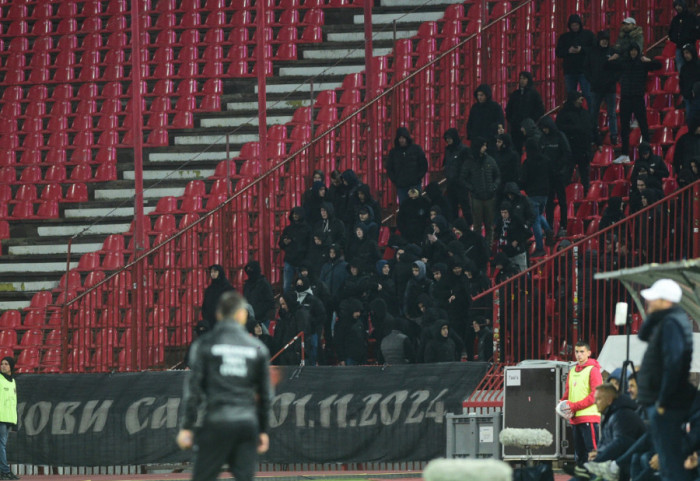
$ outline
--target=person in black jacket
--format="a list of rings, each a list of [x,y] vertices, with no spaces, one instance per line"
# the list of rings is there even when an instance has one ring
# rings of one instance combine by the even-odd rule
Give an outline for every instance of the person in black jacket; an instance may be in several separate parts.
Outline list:
[[[689,126],[692,115],[691,106],[694,98],[693,91],[693,87],[696,82],[700,81],[700,64],[695,47],[695,42],[683,45],[681,49],[681,53],[684,60],[684,65],[680,68],[679,79],[679,84],[680,92],[683,97],[686,108],[686,122]]]
[[[500,217],[496,226],[496,231],[499,236],[497,242],[499,251],[507,255],[510,261],[518,266],[520,272],[527,269],[527,258],[526,245],[527,241],[531,235],[518,218],[512,215],[510,202],[502,201],[500,208]]]
[[[243,288],[243,293],[247,301],[253,308],[256,320],[263,323],[267,326],[270,320],[274,317],[275,303],[272,288],[269,282],[262,273],[260,265],[258,261],[253,260],[246,264],[244,271],[248,278],[245,282]]]
[[[641,296],[645,299],[647,315],[639,331],[638,335],[641,340],[648,343],[637,378],[638,389],[637,402],[646,407],[650,416],[650,432],[659,457],[661,479],[665,481],[689,481],[695,478],[682,467],[685,460],[682,447],[682,436],[680,427],[687,419],[696,391],[689,379],[691,361],[693,350],[692,323],[679,304],[683,295],[681,287],[672,279],[659,279],[649,288],[641,291]]]
[[[362,316],[363,307],[362,302],[355,298],[349,298],[341,302],[333,339],[333,344],[337,354],[340,365],[345,366],[357,365],[365,363],[367,359],[367,333]]]
[[[442,215],[437,215],[431,221],[431,227],[429,227],[422,245],[424,255],[432,263],[441,262],[446,263],[448,260],[448,250],[447,246],[455,237],[446,219]]]
[[[508,124],[508,131],[512,139],[515,150],[518,154],[522,152],[525,140],[525,136],[521,131],[521,124],[524,119],[528,118],[538,120],[545,112],[544,104],[541,96],[538,91],[534,88],[532,74],[526,70],[519,73],[518,85],[518,89],[512,92],[507,103],[505,113]]]
[[[384,364],[406,364],[415,362],[415,351],[410,340],[400,329],[400,323],[393,319],[387,323],[387,328],[389,332],[381,341],[380,346],[380,353],[379,360]]]
[[[636,181],[640,174],[644,173],[656,179],[657,183],[661,185],[664,179],[668,177],[670,173],[667,166],[661,157],[655,154],[653,154],[651,145],[647,142],[643,140],[638,148],[639,156],[635,162],[630,177],[630,181],[632,185],[636,185]]]
[[[400,303],[398,296],[398,292],[392,270],[392,267],[388,260],[381,260],[377,261],[376,266],[377,278],[376,276],[377,292],[377,298],[381,299],[384,301],[388,311],[391,315],[395,316],[399,315]]]
[[[579,177],[585,193],[587,193],[590,185],[590,168],[592,144],[601,145],[597,129],[593,127],[593,121],[588,111],[583,108],[583,94],[579,92],[569,92],[567,100],[557,116],[556,125],[567,137],[572,153],[573,160],[578,169]]]
[[[487,319],[481,316],[473,321],[472,325],[478,339],[478,362],[491,362],[493,359],[493,331],[489,325]]]
[[[279,305],[278,318],[275,326],[273,340],[275,351],[280,351],[292,341],[296,335],[303,331],[305,335],[311,333],[311,321],[308,309],[301,309],[297,299],[297,295],[295,291],[291,290],[283,294],[278,300]],[[296,341],[281,353],[275,360],[274,364],[279,365],[299,365],[301,361],[301,343]]]
[[[410,243],[420,243],[422,239],[427,223],[429,214],[430,204],[425,198],[420,195],[419,189],[414,187],[408,190],[408,198],[401,202],[397,218],[397,226],[403,238]]]
[[[455,362],[457,356],[455,343],[449,336],[449,321],[443,320],[434,324],[434,331],[432,339],[428,341],[425,347],[424,358],[424,363],[451,362]]]
[[[201,310],[202,321],[201,322],[201,331],[206,332],[212,330],[216,324],[216,309],[221,296],[225,293],[231,291],[235,291],[235,289],[226,277],[223,266],[216,264],[208,268],[211,280],[210,285],[205,289],[203,299]]]
[[[554,121],[548,116],[544,116],[539,122],[542,133],[539,139],[539,144],[541,152],[550,159],[550,188],[546,208],[546,217],[549,224],[553,226],[554,215],[555,197],[560,207],[560,230],[559,235],[566,235],[566,229],[568,221],[566,191],[566,187],[571,181],[573,166],[571,147],[565,134],[559,131]]]
[[[620,83],[620,114],[622,145],[621,156],[615,159],[614,163],[629,163],[629,149],[630,121],[633,113],[639,125],[641,130],[643,140],[650,140],[646,111],[646,106],[644,98],[648,73],[650,71],[661,69],[662,65],[659,61],[650,59],[641,53],[641,48],[634,43],[628,49],[629,59],[621,59],[617,53],[611,56],[604,69],[621,72]]]
[[[311,188],[304,193],[302,201],[302,206],[305,211],[305,217],[309,225],[313,225],[320,220],[320,208],[322,204],[328,201],[327,193],[327,189],[322,181],[314,181]]]
[[[485,238],[478,232],[473,230],[471,225],[464,218],[458,218],[453,223],[452,227],[457,241],[452,241],[448,246],[448,251],[455,242],[462,246],[463,252],[463,257],[471,261],[481,270],[486,271],[487,266],[490,256],[490,248]]]
[[[501,177],[501,187],[499,190],[498,201],[503,200],[504,190],[505,185],[510,182],[519,182],[520,178],[521,161],[520,150],[516,152],[513,148],[511,138],[509,134],[506,133],[498,135],[496,142],[496,150],[494,154],[494,159],[498,166]]]
[[[309,355],[308,360],[308,364],[313,366],[317,364],[318,358],[318,349],[319,343],[327,317],[325,307],[322,301],[313,294],[309,277],[302,276],[297,279],[295,285],[295,290],[300,308],[308,310],[310,324],[308,332],[305,332],[305,345]]]
[[[335,215],[335,209],[332,203],[328,202],[324,202],[319,209],[320,215],[320,219],[314,226],[314,232],[323,232],[327,234],[331,243],[344,247],[346,244],[346,231],[344,223]]]
[[[597,33],[597,43],[587,57],[585,71],[591,86],[591,95],[592,103],[589,107],[594,129],[599,131],[598,116],[602,102],[606,102],[607,118],[610,131],[612,145],[618,145],[618,132],[616,106],[616,90],[617,78],[603,68],[614,52],[610,44],[610,31],[606,29]]]
[[[492,92],[490,86],[486,84],[480,84],[474,92],[474,97],[476,101],[472,106],[469,113],[467,124],[467,139],[473,142],[476,138],[481,138],[488,142],[495,134],[492,126],[500,124],[505,125],[504,115],[502,107],[497,102],[492,99]]]
[[[685,62],[685,59],[682,50],[683,46],[687,44],[694,45],[696,41],[700,36],[700,22],[696,16],[688,8],[686,0],[674,0],[673,4],[676,14],[672,20],[669,28],[668,39],[676,45],[676,69],[680,72]]]
[[[403,298],[403,311],[405,316],[410,319],[415,319],[421,316],[418,304],[420,294],[430,294],[432,284],[432,280],[427,277],[426,264],[420,260],[415,260],[412,266],[412,278],[407,282]]]
[[[451,329],[455,333],[462,339],[465,345],[467,360],[472,361],[474,358],[474,346],[475,334],[469,322],[469,314],[471,303],[471,291],[470,280],[464,271],[465,260],[457,257],[453,257],[450,262],[450,272],[447,273],[446,278],[449,289],[449,295],[446,308]]]
[[[346,251],[346,257],[349,262],[358,266],[363,274],[371,273],[374,270],[376,261],[380,258],[376,242],[369,238],[367,234],[367,227],[363,224],[358,224],[354,229],[353,234],[348,243]]]
[[[353,197],[361,182],[356,173],[351,169],[346,169],[340,176],[340,180],[339,184],[335,185],[331,196],[331,200],[335,209],[335,214],[345,225],[352,224],[354,216],[354,211],[350,208]]]
[[[189,370],[184,385],[182,402],[184,407],[180,428],[176,441],[181,450],[196,447],[193,479],[197,481],[211,481],[217,478],[223,465],[228,462],[229,469],[238,481],[253,481],[257,462],[257,454],[265,453],[269,447],[268,429],[270,420],[272,391],[269,374],[269,352],[265,345],[247,333],[245,326],[248,318],[244,299],[236,293],[230,292],[222,296],[216,309],[217,324],[214,330],[195,341],[190,349]],[[202,427],[193,433],[202,407],[205,411]]]
[[[477,231],[481,231],[482,223],[485,230],[485,237],[490,245],[493,241],[493,232],[496,213],[496,197],[501,184],[500,172],[495,160],[487,154],[487,143],[485,139],[479,137],[472,140],[471,146],[473,158],[464,164],[464,175],[467,187],[471,196],[472,217]]]
[[[311,241],[311,230],[305,219],[305,210],[301,207],[294,207],[291,211],[289,216],[290,224],[283,230],[278,243],[281,250],[284,251],[284,261],[283,288],[284,292],[290,289],[294,278],[297,273],[298,268],[305,259],[308,248]]]
[[[390,180],[394,184],[396,188],[399,203],[406,199],[410,188],[420,187],[428,169],[428,164],[426,156],[422,148],[414,143],[409,131],[406,127],[398,127],[394,142],[394,146],[390,151],[387,157],[385,165],[385,169]]]
[[[350,201],[350,207],[353,211],[355,221],[361,209],[367,208],[371,214],[371,221],[378,223],[381,223],[382,217],[381,208],[379,202],[373,198],[370,191],[370,187],[366,184],[359,184]]]
[[[457,218],[460,206],[465,215],[471,216],[471,210],[469,204],[469,195],[467,190],[462,168],[464,164],[471,156],[471,150],[461,142],[457,129],[451,128],[445,132],[443,137],[446,143],[443,165],[443,170],[446,181],[446,195],[451,208],[450,218]]]
[[[592,105],[590,93],[590,86],[585,74],[585,65],[587,56],[595,44],[595,35],[589,30],[584,29],[581,17],[577,14],[571,14],[567,23],[569,31],[563,34],[558,38],[555,50],[557,58],[563,58],[563,69],[567,93],[573,92],[577,90],[577,86],[580,85],[588,106]]]
[[[594,397],[596,406],[601,414],[600,433],[600,440],[596,450],[589,455],[589,460],[597,463],[614,460],[622,455],[641,437],[647,432],[644,422],[636,412],[637,406],[630,398],[622,393],[612,384],[605,383],[597,386]]]

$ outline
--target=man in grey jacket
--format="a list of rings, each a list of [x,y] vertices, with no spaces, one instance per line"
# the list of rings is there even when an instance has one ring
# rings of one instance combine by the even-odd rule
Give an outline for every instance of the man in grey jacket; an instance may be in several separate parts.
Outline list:
[[[496,215],[496,199],[498,190],[500,186],[500,172],[496,161],[486,153],[487,149],[487,141],[480,136],[472,140],[471,146],[473,158],[466,161],[463,166],[465,182],[471,196],[471,205],[474,231],[480,232],[483,223],[486,232],[485,236],[489,245],[493,244]]]

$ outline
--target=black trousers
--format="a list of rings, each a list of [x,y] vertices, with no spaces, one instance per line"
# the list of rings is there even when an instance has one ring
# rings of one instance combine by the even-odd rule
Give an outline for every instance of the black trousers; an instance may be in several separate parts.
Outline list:
[[[584,193],[587,194],[590,184],[590,166],[591,160],[590,145],[583,149],[578,149],[573,152],[573,158],[574,162],[577,167],[581,183],[584,189]]]
[[[554,212],[555,208],[554,199],[556,198],[560,207],[560,228],[566,228],[568,221],[568,208],[566,196],[566,184],[562,181],[558,180],[551,183],[546,206],[546,217],[549,224],[554,229]]]
[[[622,96],[620,100],[620,114],[622,146],[622,155],[629,155],[630,121],[633,113],[639,125],[643,139],[647,141],[650,140],[644,96]]]
[[[194,449],[196,454],[193,473],[193,481],[215,481],[219,475],[223,464],[228,463],[230,471],[237,481],[253,481],[257,465],[258,426],[256,421],[233,421],[224,419],[219,420],[214,416],[209,416],[204,425],[196,432]]]

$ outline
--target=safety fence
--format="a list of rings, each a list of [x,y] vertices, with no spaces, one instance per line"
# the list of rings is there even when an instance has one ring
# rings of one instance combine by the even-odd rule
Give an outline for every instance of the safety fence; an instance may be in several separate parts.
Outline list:
[[[590,235],[582,236],[574,242],[559,243],[556,254],[515,275],[502,271],[496,274],[497,284],[490,289],[476,296],[475,301],[485,298],[492,299],[494,324],[496,328],[495,343],[500,352],[500,360],[508,364],[527,359],[572,360],[572,349],[577,340],[587,340],[595,353],[599,353],[608,334],[624,334],[624,329],[613,326],[616,302],[630,302],[631,332],[636,332],[642,322],[642,314],[636,310],[626,289],[619,281],[596,281],[593,274],[652,263],[660,263],[698,257],[700,250],[699,220],[700,216],[700,182],[695,182],[671,195],[627,216],[621,221],[600,229],[594,229]]]
[[[281,259],[277,243],[290,209],[299,204],[312,170],[352,169],[378,194],[383,207],[395,207],[394,193],[383,174],[382,159],[391,147],[396,126],[407,126],[428,155],[430,176],[435,179],[441,169],[442,133],[451,126],[463,133],[474,90],[481,82],[494,85],[494,99],[504,104],[506,93],[515,87],[519,70],[531,70],[548,108],[556,105],[559,86],[554,48],[557,35],[565,29],[569,12],[595,12],[590,21],[609,24],[614,30],[624,16],[637,15],[646,30],[656,30],[661,24],[659,18],[641,13],[660,10],[661,1],[617,2],[603,10],[583,2],[534,1],[516,2],[487,2],[483,0],[448,6],[442,20],[422,24],[415,38],[397,40],[393,54],[373,58],[364,75],[358,73],[339,98],[334,91],[320,92],[313,107],[301,112],[298,125],[285,126],[287,136],[268,139],[260,160],[231,161],[226,177],[216,180],[212,192],[229,199],[207,214],[187,212],[161,215],[145,229],[154,247],[146,252],[132,250],[131,246],[117,246],[114,254],[126,267],[74,297],[61,306],[62,315],[57,315],[58,306],[48,310],[55,345],[31,348],[42,370],[79,371],[128,370],[163,367],[178,362],[192,339],[192,326],[200,316],[199,308],[207,281],[205,268],[213,263],[222,264],[236,287],[243,286],[243,266],[252,258],[260,261],[264,272],[273,283],[281,282]],[[165,223],[180,229],[172,236],[163,233]]]

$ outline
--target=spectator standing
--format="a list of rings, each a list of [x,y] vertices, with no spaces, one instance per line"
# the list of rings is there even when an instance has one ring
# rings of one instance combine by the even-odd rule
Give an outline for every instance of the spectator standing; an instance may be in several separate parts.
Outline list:
[[[680,50],[681,56],[684,60],[682,67],[680,67],[679,80],[679,88],[684,100],[685,106],[686,123],[689,124],[692,117],[691,106],[694,98],[693,91],[693,87],[696,82],[700,81],[700,64],[694,42],[683,45]]]
[[[501,185],[503,186],[499,191],[499,200],[502,200],[504,186],[510,182],[519,182],[520,178],[521,163],[520,150],[516,152],[513,147],[510,134],[499,134],[496,140],[496,150],[494,156],[501,175]]]
[[[594,129],[599,130],[598,119],[601,104],[605,101],[607,112],[607,119],[610,131],[612,145],[617,145],[619,139],[617,122],[616,103],[616,90],[617,78],[603,68],[614,52],[610,44],[610,33],[608,29],[597,32],[597,42],[586,59],[586,74],[591,86],[591,95],[592,103],[589,107]]]
[[[464,257],[474,263],[477,268],[485,272],[490,255],[490,249],[486,240],[480,233],[473,230],[472,225],[462,218],[457,218],[453,224],[453,231],[458,242],[463,248]]]
[[[305,210],[301,207],[295,207],[290,211],[289,218],[290,224],[283,230],[279,240],[278,245],[284,253],[283,292],[285,292],[289,290],[300,265],[305,261],[309,245],[311,241],[311,230],[305,219]]]
[[[449,295],[446,308],[451,330],[456,334],[464,341],[466,350],[467,360],[472,361],[474,358],[474,344],[475,334],[473,329],[468,320],[469,313],[471,302],[471,291],[470,280],[464,270],[465,260],[456,256],[451,259],[450,266],[450,271],[446,276],[446,284],[449,289]]]
[[[579,92],[570,92],[567,101],[557,116],[556,125],[566,136],[570,146],[573,160],[578,169],[579,176],[586,195],[590,185],[590,165],[592,157],[591,152],[592,144],[601,145],[598,136],[598,131],[593,125],[593,121],[588,111],[583,108],[583,94]]]
[[[297,297],[297,301],[301,309],[307,309],[310,323],[308,332],[305,332],[305,343],[309,354],[308,363],[313,366],[317,364],[319,343],[323,330],[326,319],[326,311],[322,301],[313,294],[309,277],[301,277],[296,280],[295,286],[295,290]]]
[[[651,145],[646,141],[641,143],[638,149],[639,156],[633,167],[630,179],[630,181],[634,186],[640,173],[645,173],[654,178],[659,185],[661,185],[664,179],[668,177],[670,174],[667,166],[661,157],[653,153]]]
[[[208,271],[210,275],[211,281],[210,285],[205,289],[201,310],[202,321],[202,325],[204,332],[212,330],[216,324],[216,310],[220,297],[226,292],[235,291],[235,289],[226,277],[223,266],[216,264],[209,267]]]
[[[425,348],[424,359],[424,363],[449,362],[454,362],[456,358],[456,346],[453,340],[449,336],[449,324],[446,320],[442,320],[434,324],[435,331],[431,340],[427,344]]]
[[[473,158],[467,161],[464,166],[465,172],[465,182],[471,196],[472,216],[476,230],[480,231],[483,225],[485,229],[486,237],[489,246],[493,241],[496,204],[496,196],[501,183],[500,172],[494,159],[486,153],[487,143],[484,138],[479,137],[472,140],[471,146]]]
[[[339,360],[339,364],[343,366],[359,365],[366,362],[367,354],[367,333],[363,323],[362,314],[362,302],[355,298],[350,298],[341,302],[338,321],[335,326],[335,331],[333,342]]]
[[[388,324],[389,333],[382,339],[380,346],[380,352],[384,364],[406,364],[415,362],[415,351],[410,340],[399,328],[398,322],[392,319]]]
[[[625,59],[616,54],[611,57],[605,66],[607,70],[621,72],[620,85],[620,110],[622,145],[621,155],[613,161],[617,163],[630,163],[629,152],[630,122],[633,113],[640,127],[643,140],[650,140],[646,111],[646,106],[644,98],[648,73],[650,71],[661,69],[662,65],[659,61],[650,59],[641,53],[641,47],[636,44],[631,44],[628,51],[629,57]]]
[[[380,258],[376,242],[368,237],[367,233],[367,229],[365,225],[360,223],[353,230],[353,235],[350,239],[346,251],[346,257],[348,261],[358,266],[363,274],[371,273],[375,268],[375,264]]]
[[[689,127],[689,131],[681,136],[676,143],[673,159],[673,173],[677,175],[694,160],[700,159],[700,118],[692,121]]]
[[[683,468],[684,458],[682,444],[681,426],[687,419],[696,391],[689,381],[690,366],[693,349],[692,325],[687,315],[678,305],[682,297],[681,287],[674,281],[669,279],[660,279],[649,288],[641,291],[641,296],[645,299],[647,316],[639,331],[639,338],[648,343],[637,378],[638,388],[637,402],[646,407],[650,423],[650,432],[659,457],[660,477],[662,481],[682,481],[695,479],[692,473]]]
[[[419,307],[419,297],[423,294],[429,295],[432,288],[432,280],[427,277],[426,264],[420,260],[415,260],[412,266],[412,278],[407,282],[404,294],[403,303],[403,309],[404,315],[410,319],[420,318],[421,314]]]
[[[346,245],[346,229],[344,223],[335,216],[335,209],[332,203],[328,202],[324,202],[319,209],[320,215],[320,219],[314,226],[314,232],[322,232],[328,235],[330,242],[342,246]]]
[[[511,204],[507,201],[502,201],[500,208],[500,217],[495,229],[499,235],[498,242],[498,250],[506,255],[511,262],[517,265],[519,273],[527,269],[527,261],[526,242],[531,235],[520,219],[512,215]]]
[[[491,362],[493,359],[493,331],[484,317],[481,317],[473,321],[472,325],[478,339],[478,362]]]
[[[492,92],[490,86],[486,84],[481,84],[475,89],[474,96],[476,101],[472,106],[469,113],[467,124],[467,138],[473,147],[475,139],[480,138],[486,141],[490,140],[496,133],[494,129],[498,124],[505,125],[504,114],[501,105],[492,99]]]
[[[525,226],[528,229],[532,227],[536,220],[535,210],[533,208],[532,202],[529,197],[522,193],[516,182],[508,182],[504,188],[504,199],[511,203],[513,215],[519,218]],[[546,162],[545,169],[549,165],[548,161],[544,158]]]
[[[680,72],[685,62],[683,51],[683,47],[687,44],[694,46],[696,41],[700,35],[700,23],[697,18],[688,8],[686,0],[674,0],[673,7],[676,13],[670,24],[668,36],[670,41],[676,45],[676,52],[675,56],[676,64],[676,69]]]
[[[623,20],[619,33],[617,41],[614,48],[615,52],[621,57],[626,58],[629,56],[629,49],[633,44],[638,46],[641,52],[644,46],[644,37],[642,28],[636,24],[636,20],[632,17],[628,17]]]
[[[314,181],[310,189],[305,192],[302,201],[302,207],[304,208],[307,220],[310,225],[314,225],[320,218],[320,208],[323,203],[327,202],[327,187],[320,181]]]
[[[505,113],[508,124],[508,131],[512,139],[515,150],[518,153],[522,152],[525,140],[525,136],[521,131],[521,124],[524,119],[528,118],[538,120],[545,112],[544,104],[541,96],[538,91],[534,88],[532,74],[526,70],[519,73],[518,84],[518,88],[511,93],[508,100]]]
[[[11,470],[7,460],[6,449],[9,432],[17,425],[18,418],[17,413],[17,395],[16,382],[14,378],[13,373],[15,362],[14,358],[7,356],[0,361],[0,478],[6,480],[18,480],[19,478]]]
[[[270,320],[274,317],[275,303],[272,288],[266,277],[262,274],[260,265],[258,261],[253,260],[246,264],[244,271],[248,278],[244,283],[243,290],[243,294],[247,301],[253,308],[256,320],[263,323],[267,326]]]
[[[539,139],[540,151],[550,160],[550,189],[547,201],[546,216],[549,224],[553,226],[554,212],[554,201],[556,197],[560,208],[560,230],[559,235],[566,235],[566,231],[568,219],[567,210],[566,187],[571,181],[573,166],[571,147],[565,134],[559,131],[554,121],[548,116],[544,116],[539,123],[542,133]]]
[[[423,237],[429,216],[430,203],[425,198],[421,196],[418,188],[414,187],[408,190],[408,198],[401,202],[397,218],[397,226],[403,238],[410,243],[420,243]]]
[[[534,257],[545,255],[543,237],[547,235],[548,240],[553,240],[553,233],[550,225],[545,217],[548,196],[551,189],[550,182],[551,162],[548,157],[541,153],[537,142],[533,139],[529,139],[526,143],[527,156],[523,165],[522,174],[522,184],[532,208],[533,215],[529,218],[523,219],[524,223],[532,226],[537,250],[533,253]],[[520,192],[512,193],[511,203],[516,199]],[[511,187],[511,191],[516,190]]]
[[[572,14],[569,18],[567,23],[569,32],[564,33],[558,38],[555,50],[557,58],[563,58],[563,69],[567,94],[576,91],[579,84],[588,105],[592,105],[589,82],[585,75],[585,68],[586,58],[595,44],[595,35],[589,30],[583,28],[583,22],[581,18],[578,14]]]
[[[463,214],[471,216],[471,210],[469,204],[469,195],[463,175],[463,166],[471,156],[471,152],[468,147],[462,144],[457,129],[451,128],[445,132],[443,137],[446,143],[445,153],[443,163],[443,170],[447,184],[446,193],[448,201],[452,210],[451,214],[451,218],[457,218],[460,206]]]
[[[590,357],[591,353],[590,347],[586,341],[578,341],[574,349],[577,363],[568,373],[564,394],[560,400],[567,401],[573,416],[570,421],[573,429],[575,458],[577,466],[582,467],[588,460],[589,453],[595,451],[599,437],[600,412],[595,404],[595,388],[603,383],[599,363]]]
[[[282,295],[278,300],[279,306],[278,317],[274,330],[273,343],[275,347],[275,351],[280,351],[300,332],[308,333],[311,325],[308,309],[300,309],[296,292],[290,290]],[[275,360],[275,365],[299,365],[301,361],[301,349],[298,342],[283,351]]]
[[[398,127],[394,142],[394,146],[390,151],[386,160],[385,169],[390,180],[395,185],[397,192],[398,200],[400,204],[407,198],[409,189],[414,188],[420,188],[428,169],[428,161],[422,148],[414,143],[409,131],[406,127]]]

